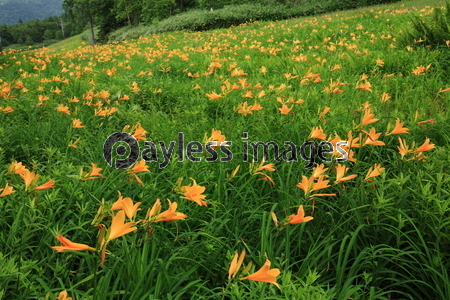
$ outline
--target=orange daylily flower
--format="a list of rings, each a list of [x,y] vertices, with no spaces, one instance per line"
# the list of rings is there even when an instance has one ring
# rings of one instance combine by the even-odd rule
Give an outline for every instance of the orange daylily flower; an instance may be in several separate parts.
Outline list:
[[[146,161],[143,159],[142,159],[136,163],[135,164],[130,170],[130,171],[134,173],[145,172],[150,172],[149,168],[150,167],[146,165]]]
[[[329,184],[329,180],[325,180],[323,179],[327,176],[325,175],[320,175],[317,177],[317,181],[315,181],[315,178],[311,176],[310,178],[307,177],[303,175],[302,178],[302,182],[298,183],[296,186],[300,188],[304,191],[305,195],[307,195],[311,192],[316,190],[323,189],[329,187],[328,182]]]
[[[400,137],[398,138],[400,146],[397,147],[402,158],[409,153],[413,151],[409,149],[409,148],[405,141],[400,138]]]
[[[328,122],[327,121],[324,116],[329,112],[331,108],[329,107],[325,107],[323,111],[321,112],[319,116],[324,123]]]
[[[1,191],[0,198],[3,197],[4,197],[11,194],[15,192],[13,189],[13,187],[8,185],[8,184],[7,182],[5,186],[2,190],[1,188],[0,191]]]
[[[82,123],[80,119],[78,119],[74,118],[73,120],[72,118],[72,128],[83,128],[86,127],[81,125]]]
[[[437,120],[434,119],[430,119],[432,120],[428,120],[417,122],[417,124],[428,123],[433,123]]]
[[[324,164],[321,164],[317,166],[313,169],[313,172],[311,176],[312,178],[316,178],[320,177],[323,173],[327,171],[330,168],[323,168],[325,167]],[[326,176],[328,175],[323,175]]]
[[[62,291],[61,291],[57,297],[56,300],[72,300],[72,298],[67,296],[69,295],[68,294],[66,290]]]
[[[391,100],[391,98],[388,93],[384,92],[381,96],[381,102],[385,102],[389,100],[390,98]]]
[[[42,190],[56,187],[54,185],[54,180],[50,180],[44,184],[41,185],[34,188],[34,190]]]
[[[302,175],[302,182],[301,182],[295,185],[300,188],[304,191],[305,195],[309,194],[311,192],[312,188],[313,180],[315,178],[311,177],[309,178],[304,175]]]
[[[190,186],[182,186],[183,195],[184,196],[179,198],[181,198],[196,202],[199,205],[203,206],[207,206],[207,202],[203,201],[203,200],[206,196],[201,194],[205,191],[206,188],[202,186],[197,185],[196,181],[192,178],[190,178],[193,182],[194,183]]]
[[[27,167],[23,166],[21,162],[12,162],[8,169],[8,173],[19,174],[25,172],[26,168]]]
[[[351,180],[352,179],[358,176],[357,174],[349,175],[345,177],[344,176],[345,172],[347,171],[347,167],[345,165],[337,164],[336,169],[336,179],[335,184],[345,181]]]
[[[95,250],[95,249],[85,244],[75,243],[66,238],[61,235],[56,236],[57,240],[64,246],[58,246],[50,247],[53,249],[59,252],[61,252],[69,250],[75,251],[90,250]]]
[[[146,140],[145,135],[147,132],[141,125],[139,121],[134,127],[135,129],[135,133],[134,131],[133,135],[137,140]]]
[[[365,142],[364,141],[364,145],[381,145],[381,146],[385,145],[385,143],[377,140],[378,138],[382,133],[376,133],[376,129],[373,127],[372,126],[369,133],[363,130],[359,130],[367,135],[367,138]]]
[[[309,216],[305,217],[305,213],[303,207],[303,205],[300,205],[299,207],[296,215],[292,215],[288,216],[288,222],[287,220],[286,224],[297,224],[307,222],[314,219],[312,216]]]
[[[252,114],[252,106],[248,106],[248,104],[246,100],[245,102],[238,105],[237,107],[237,111],[238,113],[242,113],[245,117],[248,114]]]
[[[0,110],[6,113],[10,113],[14,112],[14,109],[10,106],[5,106],[7,107],[2,108],[4,107],[0,107]]]
[[[326,136],[321,127],[322,126],[316,126],[318,127],[313,127],[309,136],[308,139],[317,138],[315,139],[320,139],[324,140],[326,137]]]
[[[57,109],[58,112],[60,112],[70,115],[70,111],[68,106],[62,104],[58,104]]]
[[[361,89],[366,90],[370,92],[372,92],[371,85],[367,80],[365,83],[361,84],[357,87],[357,89]]]
[[[281,108],[279,108],[280,113],[283,114],[287,115],[292,110],[292,106],[290,109],[286,104],[283,104]]]
[[[236,252],[230,264],[228,274],[228,279],[234,278],[234,277],[240,268],[242,264],[246,254],[245,248],[241,253],[242,254],[238,255],[238,252]]]
[[[318,177],[317,181],[312,184],[312,191],[313,191],[326,188],[330,186],[328,183],[329,183],[329,180],[324,180],[325,176],[326,175],[322,175]]]
[[[150,167],[146,165],[146,161],[143,159],[142,158],[139,162],[135,163],[135,164],[131,169],[127,170],[127,173],[133,175],[138,183],[141,185],[145,185],[144,184],[140,178],[138,177],[136,173],[143,172],[150,172],[149,168]]]
[[[374,166],[369,168],[369,169],[365,178],[365,182],[366,181],[370,178],[378,176],[386,169],[384,168],[383,167],[382,169],[381,164],[374,164]]]
[[[260,110],[264,108],[260,105],[260,104],[255,101],[253,105],[249,106],[249,109],[253,111],[256,110]]]
[[[362,126],[361,127],[365,125],[373,123],[378,121],[380,119],[375,119],[374,117],[375,115],[371,113],[371,108],[366,108],[368,109],[365,109],[364,115],[362,119],[361,124],[358,126]]]
[[[129,197],[123,198],[120,191],[118,191],[119,195],[119,199],[115,202],[111,208],[111,210],[117,210],[121,209],[125,212],[126,216],[130,219],[133,219],[138,211],[141,209],[137,207],[141,206],[141,202],[137,202],[136,204],[133,204],[133,200]]]
[[[29,171],[28,169],[24,169],[19,175],[21,176],[24,181],[26,189],[28,190],[28,188],[32,185],[36,185],[36,183],[39,177],[39,175],[37,175],[33,172]]]
[[[217,100],[223,98],[224,98],[224,96],[217,94],[214,90],[213,92],[209,94],[207,93],[204,94],[210,99],[213,100]]]
[[[112,217],[112,220],[111,225],[106,235],[107,237],[107,242],[126,234],[127,234],[137,229],[137,227],[132,227],[137,223],[135,222],[131,222],[125,223],[125,212],[121,209],[116,215]]]
[[[273,284],[280,288],[280,287],[276,281],[276,277],[280,274],[280,270],[278,268],[272,269],[270,269],[270,267],[271,263],[267,258],[265,263],[261,269],[254,273],[248,276],[239,279],[242,280],[248,280],[264,282],[272,283]]]
[[[95,179],[106,178],[99,172],[103,169],[96,166],[96,164],[92,163],[91,163],[91,171],[81,176],[81,179],[84,180]],[[82,169],[81,168],[80,173],[82,173]]]
[[[418,148],[413,152],[423,152],[431,150],[435,148],[436,148],[434,144],[430,144],[430,139],[428,138],[426,138],[425,142]]]
[[[273,163],[269,163],[265,165],[264,164],[264,160],[262,160],[259,165],[255,168],[254,167],[254,166],[252,161],[251,168],[255,170],[253,170],[253,174],[257,174],[255,173],[264,170],[271,171],[271,172],[275,171],[274,165]]]
[[[408,133],[409,129],[405,127],[403,127],[404,122],[400,122],[399,118],[396,118],[396,124],[393,130],[389,133],[387,135],[397,134],[404,133]]]
[[[187,215],[184,214],[176,211],[178,204],[175,202],[172,203],[168,198],[167,200],[169,203],[169,209],[157,215],[154,221],[154,222],[165,221],[169,221],[182,220],[187,218]]]
[[[226,141],[226,137],[224,136],[220,130],[216,130],[214,127],[211,131],[211,136],[204,142],[211,142],[215,141],[216,142],[216,146],[211,147],[214,149],[221,146],[221,142],[222,143]]]

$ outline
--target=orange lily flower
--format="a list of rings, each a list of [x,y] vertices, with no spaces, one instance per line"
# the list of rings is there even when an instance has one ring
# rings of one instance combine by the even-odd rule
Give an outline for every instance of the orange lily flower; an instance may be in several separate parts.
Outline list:
[[[417,124],[428,123],[434,123],[435,121],[435,119],[430,119],[432,120],[428,120],[417,122]]]
[[[211,94],[205,93],[205,94],[209,99],[213,100],[217,100],[223,98],[224,98],[224,96],[217,94],[214,90]]]
[[[72,297],[68,297],[68,294],[66,290],[62,291],[61,291],[57,297],[56,300],[72,300]]]
[[[323,111],[321,112],[319,116],[324,123],[328,122],[327,121],[324,116],[329,112],[331,108],[329,107],[325,107]]]
[[[281,108],[279,108],[280,113],[283,114],[287,115],[292,110],[292,106],[290,109],[286,104],[283,104]]]
[[[135,126],[135,131],[133,135],[137,140],[146,140],[145,135],[147,132],[141,125],[139,121]]]
[[[15,192],[13,189],[13,187],[8,185],[8,184],[7,182],[5,186],[2,190],[1,188],[0,191],[2,191],[0,195],[0,199],[2,197],[4,197],[11,194]]]
[[[70,111],[68,106],[62,104],[58,104],[57,109],[58,112],[66,113],[66,114],[70,115]]]
[[[246,254],[245,248],[241,253],[240,255],[236,252],[230,264],[228,274],[228,279],[234,278],[234,277],[240,268],[242,264]]]
[[[366,108],[364,114],[361,124],[358,126],[362,126],[373,123],[378,121],[379,119],[372,118],[375,116],[375,115],[371,113],[371,108]]]
[[[370,178],[378,176],[386,169],[384,168],[382,168],[380,164],[374,164],[374,166],[369,168],[369,169],[365,178],[365,182],[366,181]]]
[[[95,179],[106,178],[99,172],[103,169],[96,166],[96,164],[92,163],[91,163],[91,171],[87,173],[80,178],[83,180]],[[80,174],[82,172],[82,168],[81,170]]]
[[[391,98],[388,93],[384,92],[381,96],[381,102],[385,102],[389,100],[390,98],[391,100]]]
[[[86,126],[81,126],[82,123],[80,119],[72,119],[72,128],[83,128]]]
[[[298,183],[296,186],[300,188],[304,191],[305,195],[309,194],[311,192],[312,188],[313,180],[315,178],[311,177],[309,178],[303,175],[302,176],[302,182]]]
[[[24,172],[26,169],[26,167],[21,164],[23,163],[19,162],[12,162],[8,169],[8,173],[20,174]]]
[[[328,183],[329,183],[329,180],[323,180],[325,176],[326,175],[322,175],[318,177],[317,181],[313,183],[312,188],[313,191],[326,188],[330,186]]]
[[[78,243],[75,243],[66,238],[61,235],[56,236],[57,240],[64,246],[58,246],[50,247],[53,249],[59,252],[61,252],[69,250],[75,251],[88,250],[95,250],[95,249],[87,245]]]
[[[151,222],[155,220],[156,220],[156,218],[155,216],[160,213],[161,209],[161,202],[159,198],[155,201],[155,202],[151,209],[148,209],[146,215],[146,219]]]
[[[367,138],[365,142],[364,141],[364,145],[381,145],[381,146],[385,145],[385,143],[377,140],[378,138],[382,133],[376,133],[376,129],[373,127],[372,126],[369,133],[363,130],[359,130],[367,135]]]
[[[296,215],[292,215],[288,216],[288,222],[287,220],[286,224],[297,224],[307,222],[314,219],[312,218],[314,217],[310,216],[305,217],[304,208],[303,210],[303,205],[300,205],[299,207]]]
[[[326,136],[321,127],[322,126],[316,126],[318,127],[313,127],[309,136],[308,139],[317,138],[315,139],[320,139],[324,140],[326,137]]]
[[[249,106],[249,109],[253,111],[256,110],[260,110],[264,108],[260,105],[260,104],[255,101],[253,105]]]
[[[6,113],[10,113],[14,112],[14,109],[12,107],[8,106],[4,107],[5,108],[1,107],[0,106],[0,110]]]
[[[409,153],[413,151],[409,149],[409,148],[405,141],[403,140],[399,137],[399,142],[400,146],[397,147],[399,151],[400,155],[401,153],[402,158]]]
[[[149,167],[148,165],[147,167],[145,160],[142,159],[134,165],[130,170],[134,173],[145,172],[150,172]]]
[[[36,185],[36,183],[39,177],[39,175],[37,175],[33,172],[32,172],[27,169],[25,169],[22,173],[18,174],[21,176],[24,181],[26,189],[28,190],[28,188],[32,185]]]
[[[313,172],[311,177],[313,178],[317,178],[321,176],[324,172],[325,172],[330,168],[323,168],[325,167],[324,164],[321,164],[319,165],[313,169]]]
[[[148,165],[147,167],[145,160],[141,159],[139,162],[135,163],[135,164],[131,169],[127,170],[128,175],[129,174],[132,174],[140,185],[142,185],[144,184],[140,178],[136,175],[136,173],[143,172],[150,172],[149,167]]]
[[[246,100],[245,102],[238,105],[237,107],[237,111],[238,113],[242,113],[245,116],[249,114],[252,114],[252,106],[248,106],[248,104]]]
[[[337,183],[350,180],[358,176],[359,175],[355,174],[344,177],[345,172],[347,171],[347,167],[345,165],[337,164],[336,169],[336,179],[335,184],[337,184]]]
[[[132,227],[137,223],[135,222],[131,222],[125,223],[125,212],[121,209],[116,215],[112,217],[112,220],[111,225],[107,233],[107,241],[110,241],[121,236],[129,233],[137,229],[137,227]]]
[[[361,89],[366,90],[372,92],[371,85],[367,80],[365,83],[361,84],[357,87],[357,89]]]
[[[397,134],[404,133],[408,133],[409,129],[405,127],[403,127],[404,122],[400,122],[399,118],[396,118],[396,124],[394,129],[389,133],[387,135]]]
[[[56,187],[54,185],[54,180],[50,180],[44,184],[41,185],[34,188],[34,190],[42,190]]]
[[[196,181],[192,178],[190,178],[193,182],[194,183],[190,186],[182,186],[183,193],[184,197],[180,197],[188,200],[196,202],[199,205],[203,206],[207,206],[207,202],[203,201],[203,200],[206,196],[201,194],[205,191],[206,188],[202,186],[197,185]]]
[[[224,136],[220,130],[216,130],[214,127],[211,131],[211,136],[204,142],[209,142],[216,141],[216,146],[211,147],[214,149],[215,149],[218,147],[220,147],[221,143],[226,141],[226,137]]]
[[[278,268],[272,269],[270,269],[271,262],[270,262],[267,258],[265,263],[261,269],[254,273],[248,276],[239,279],[242,280],[248,280],[264,282],[272,283],[273,284],[280,288],[280,287],[276,281],[276,277],[280,274],[280,270]]]
[[[262,160],[258,166],[253,170],[254,174],[257,174],[254,172],[258,172],[264,170],[271,171],[271,172],[275,171],[274,165],[275,164],[271,163],[264,165],[264,161]],[[253,169],[254,168],[253,163],[254,165],[253,161],[251,164],[251,168]]]
[[[169,199],[167,199],[169,203],[169,209],[159,214],[156,217],[154,222],[165,221],[172,221],[186,219],[187,215],[184,214],[176,211],[178,204],[175,202],[172,203]]]
[[[426,138],[425,142],[418,148],[414,151],[417,152],[422,152],[431,150],[435,148],[436,148],[434,144],[430,144],[430,139],[428,138]]]
[[[132,199],[128,197],[124,198],[122,196],[120,192],[121,191],[118,191],[119,195],[119,199],[115,202],[111,208],[111,210],[116,210],[121,209],[125,212],[126,216],[130,219],[133,219],[139,209],[138,207],[140,206],[141,202],[138,202],[134,205]]]

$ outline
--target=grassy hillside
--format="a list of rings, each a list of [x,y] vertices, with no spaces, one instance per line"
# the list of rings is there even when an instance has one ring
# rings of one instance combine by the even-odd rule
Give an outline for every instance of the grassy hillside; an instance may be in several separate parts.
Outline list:
[[[277,22],[257,22],[227,29],[193,33],[171,32],[95,47],[81,45],[78,37],[36,51],[8,52],[0,61],[0,299],[207,299],[450,299],[449,261],[450,231],[449,121],[450,91],[447,47],[421,47],[422,36],[410,41],[404,34],[412,29],[411,16],[417,16],[430,23],[434,6],[443,6],[443,1],[407,1],[400,3]],[[230,145],[215,148],[213,142],[231,141]],[[266,163],[264,159],[263,142],[268,147]],[[337,148],[340,141],[348,144]]]

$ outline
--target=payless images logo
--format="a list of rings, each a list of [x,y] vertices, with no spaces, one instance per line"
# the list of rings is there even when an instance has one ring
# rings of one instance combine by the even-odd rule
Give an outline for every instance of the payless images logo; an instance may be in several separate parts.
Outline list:
[[[256,142],[243,141],[243,158],[244,162],[248,162],[249,154],[249,149],[251,146],[254,161],[258,163],[259,151],[261,145],[263,152],[263,161],[269,161],[269,147],[272,147],[274,154],[274,160],[278,162],[282,159],[287,162],[298,162],[298,152],[303,160],[309,162],[304,168],[310,168],[314,166],[316,154],[319,159],[328,163],[333,160],[329,157],[325,157],[324,154],[339,153],[343,157],[335,159],[338,163],[348,160],[348,153],[340,146],[347,145],[347,141],[341,141],[336,143],[336,152],[331,142],[323,141],[317,147],[313,141],[304,142],[297,151],[297,147],[294,143],[285,141],[284,145],[288,147],[282,151],[277,143],[272,141],[265,143],[260,141]],[[147,162],[154,161],[159,161],[157,147],[156,143],[149,141],[144,141],[145,149],[141,152],[137,139],[129,133],[123,132],[116,132],[106,138],[103,148],[103,155],[109,166],[118,169],[127,169],[136,163],[140,157]],[[228,147],[232,145],[232,141],[225,141],[218,145],[216,141],[210,141],[203,144],[197,141],[188,142],[185,147],[184,133],[178,132],[178,142],[170,141],[168,145],[164,141],[159,141],[158,144],[164,160],[159,165],[160,170],[168,165],[177,144],[178,161],[183,163],[185,155],[189,160],[195,162],[199,162],[203,159],[194,155],[197,154],[207,152],[210,156],[204,158],[208,162],[213,162],[219,160],[222,162],[230,162],[233,158],[233,154]],[[248,133],[244,131],[242,139],[248,139]],[[224,155],[219,158],[219,152]]]

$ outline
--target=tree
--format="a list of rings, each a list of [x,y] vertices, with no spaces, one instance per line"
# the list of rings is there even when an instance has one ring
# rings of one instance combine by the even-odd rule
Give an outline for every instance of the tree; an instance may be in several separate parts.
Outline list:
[[[95,44],[94,23],[95,11],[96,5],[102,4],[97,0],[64,0],[63,5],[63,9],[73,17],[71,18],[83,18],[87,19],[89,25],[90,35],[90,43],[93,47]]]

